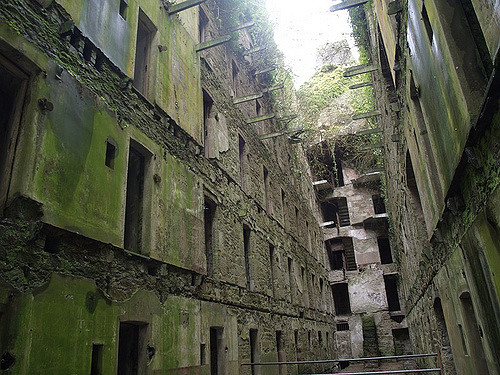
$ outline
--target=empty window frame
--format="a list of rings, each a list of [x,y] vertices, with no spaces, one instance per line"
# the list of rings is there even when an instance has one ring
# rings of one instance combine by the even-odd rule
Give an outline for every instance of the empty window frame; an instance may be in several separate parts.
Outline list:
[[[2,99],[0,102],[0,215],[2,215],[6,202],[10,180],[11,172],[20,120],[22,111],[22,106],[24,99],[28,81],[28,76],[0,55],[0,96]]]
[[[283,220],[286,220],[286,215],[285,217],[286,209],[285,205],[286,203],[286,195],[285,191],[281,188],[281,204],[282,214]]]
[[[245,268],[246,282],[246,286],[247,290],[251,290],[252,284],[250,268],[250,237],[251,231],[249,226],[245,224],[243,226],[243,234],[244,250]]]
[[[379,251],[381,262],[381,264],[388,264],[393,263],[392,255],[391,250],[389,238],[385,237],[378,237],[377,240]]]
[[[410,200],[415,211],[417,217],[420,221],[424,221],[423,212],[420,196],[415,176],[409,151],[407,151],[406,160],[406,180],[410,198]]]
[[[143,228],[145,223],[144,204],[145,177],[151,160],[151,154],[148,150],[138,143],[130,139],[128,166],[126,201],[124,238],[124,247],[128,250],[136,252],[141,252],[143,243]]]
[[[215,115],[214,104],[213,100],[209,94],[204,90],[202,90],[203,94],[203,118],[204,140],[204,153],[207,158],[213,156],[214,141],[215,123]]]
[[[297,359],[298,358],[299,346],[298,331],[296,328],[294,331],[294,342],[296,354]]]
[[[148,96],[149,90],[149,80],[152,69],[151,58],[152,60],[152,45],[153,39],[156,33],[156,28],[150,20],[140,8],[139,11],[139,15],[137,31],[136,51],[135,58],[134,79],[133,83],[135,88],[144,96]]]
[[[335,311],[337,315],[343,315],[350,314],[351,312],[350,302],[348,288],[348,283],[340,283],[332,285],[332,292],[334,301]]]
[[[397,282],[398,284],[397,275],[384,275],[384,281],[386,293],[388,304],[389,311],[400,311],[401,309],[399,300],[398,287]]]
[[[214,236],[214,223],[216,212],[217,206],[215,202],[207,196],[205,194],[204,203],[204,220],[205,242],[205,249],[207,268],[207,275],[212,276],[214,272],[214,246],[213,242]]]
[[[264,203],[267,215],[271,214],[270,203],[270,199],[269,195],[270,187],[269,174],[267,169],[264,165],[263,168],[263,172],[264,192]]]
[[[299,215],[299,211],[297,207],[295,207],[295,222],[297,234],[299,237],[301,233],[300,226]]]
[[[340,322],[336,324],[337,331],[349,331],[349,323],[347,322]]]
[[[312,250],[312,242],[310,229],[309,224],[309,223],[306,219],[305,223],[306,225],[307,245],[306,243],[307,249],[310,253]]]
[[[342,155],[340,152],[336,152],[335,155],[335,172],[336,186],[337,186],[341,187],[345,185],[343,171]]]
[[[374,209],[374,211],[376,215],[386,213],[386,208],[384,200],[380,195],[373,195],[372,198],[373,205]]]
[[[144,373],[146,369],[147,360],[146,355],[146,341],[145,336],[147,328],[147,323],[127,322],[120,322],[119,331],[118,356],[118,374],[123,375],[134,375]]]
[[[209,20],[206,14],[202,8],[198,6],[199,12],[199,42],[202,43],[207,41],[208,26]]]
[[[224,372],[224,365],[225,349],[223,343],[223,327],[210,327],[210,375],[222,375]]]

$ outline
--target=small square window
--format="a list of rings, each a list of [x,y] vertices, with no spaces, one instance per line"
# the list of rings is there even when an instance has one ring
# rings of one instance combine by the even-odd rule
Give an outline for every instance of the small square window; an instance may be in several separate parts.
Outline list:
[[[116,155],[116,150],[117,148],[113,142],[107,139],[106,144],[106,148],[105,165],[110,168],[114,170],[114,162]]]

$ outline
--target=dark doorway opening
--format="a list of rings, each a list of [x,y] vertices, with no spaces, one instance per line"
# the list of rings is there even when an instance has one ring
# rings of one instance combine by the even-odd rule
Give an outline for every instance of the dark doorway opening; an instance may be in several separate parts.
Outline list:
[[[103,345],[99,344],[93,344],[92,347],[91,368],[91,375],[102,375],[102,369]]]
[[[141,373],[145,370],[146,360],[145,355],[146,351],[145,344],[145,335],[147,327],[147,324],[143,323],[129,322],[120,322],[119,335],[118,371],[118,374],[123,375],[137,375]]]
[[[221,375],[223,372],[223,360],[224,356],[223,337],[223,327],[210,327],[210,361],[211,375]]]
[[[386,208],[384,200],[380,195],[373,195],[372,198],[373,203],[374,211],[376,215],[386,213]]]

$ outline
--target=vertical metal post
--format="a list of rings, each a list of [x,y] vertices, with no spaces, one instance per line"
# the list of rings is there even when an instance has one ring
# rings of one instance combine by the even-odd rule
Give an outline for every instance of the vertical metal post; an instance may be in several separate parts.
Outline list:
[[[444,371],[442,359],[440,347],[439,345],[436,345],[436,351],[437,355],[438,363],[440,370],[440,375],[444,375]]]

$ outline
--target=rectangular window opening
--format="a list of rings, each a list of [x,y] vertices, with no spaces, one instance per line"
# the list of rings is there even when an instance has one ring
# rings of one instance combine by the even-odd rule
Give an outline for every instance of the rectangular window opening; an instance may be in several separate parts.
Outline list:
[[[318,344],[320,347],[323,346],[322,332],[320,331],[318,331]]]
[[[156,32],[156,28],[153,24],[141,9],[139,9],[139,17],[137,31],[136,51],[135,58],[134,78],[133,85],[139,92],[145,96],[148,96],[149,86],[149,80],[151,72],[151,49],[153,38]]]
[[[341,160],[342,155],[340,152],[336,152],[335,155],[335,168],[336,166],[335,172],[335,176],[337,184],[338,185],[335,185],[340,187],[345,186],[342,163],[342,158]]]
[[[0,55],[0,87],[2,87],[2,99],[0,102],[0,217],[3,213],[7,196],[10,180],[15,148],[24,99],[26,89],[28,80],[27,76],[8,61]]]
[[[381,262],[381,264],[388,264],[393,263],[392,255],[391,250],[389,238],[385,237],[378,237],[377,240],[379,251]]]
[[[207,196],[205,196],[204,203],[204,219],[205,241],[205,250],[207,266],[207,273],[208,277],[213,276],[214,270],[214,252],[213,248],[214,228],[214,220],[217,206],[215,202]]]
[[[251,290],[252,286],[252,283],[250,269],[250,237],[251,231],[248,225],[244,224],[243,227],[244,250],[245,266],[246,282],[246,286],[247,290]]]
[[[203,96],[203,118],[204,140],[204,145],[205,157],[211,157],[214,145],[214,137],[215,128],[214,130],[215,123],[214,121],[215,117],[214,104],[213,100],[209,94],[204,90],[202,90]]]
[[[399,299],[397,283],[397,277],[394,275],[384,275],[384,281],[386,293],[388,304],[389,311],[400,311],[401,309]]]
[[[200,343],[200,364],[201,366],[206,365],[206,344],[202,343],[201,345]]]
[[[264,165],[263,167],[263,171],[264,187],[264,201],[266,212],[269,215],[271,213],[270,210],[269,185],[269,174],[267,169]]]
[[[209,21],[208,17],[204,11],[200,6],[199,9],[199,42],[202,43],[207,41],[207,29]]]
[[[285,191],[281,188],[281,200],[282,216],[284,221],[286,219],[285,215],[286,209],[285,207],[286,197]]]
[[[349,330],[349,326],[348,322],[340,322],[336,324],[337,331],[347,331]]]
[[[119,336],[118,368],[118,374],[136,374],[143,373],[146,369],[147,358],[145,358],[146,350],[146,343],[145,336],[147,325],[146,323],[126,322],[120,322]]]
[[[116,148],[116,143],[108,138],[106,142],[106,144],[105,165],[111,169],[114,169],[114,165],[115,161],[117,146]]]
[[[423,4],[422,11],[422,17],[426,31],[430,43],[432,44],[433,38],[433,31],[429,18],[425,5],[426,4]]]
[[[119,13],[119,14],[125,21],[127,18],[127,13],[128,5],[127,1],[124,0],[120,0]]]
[[[335,311],[337,315],[346,315],[351,313],[350,300],[349,298],[348,285],[347,283],[336,284],[332,285],[332,290],[334,301]]]
[[[271,284],[273,299],[275,296],[275,291],[274,268],[274,261],[275,247],[270,242],[269,244],[269,252],[270,268],[270,272]]]
[[[256,329],[250,329],[250,336],[249,334],[250,342],[250,358],[252,364],[259,361],[258,335],[258,330]],[[251,374],[254,375],[258,375],[260,374],[259,367],[260,366],[251,366]]]
[[[350,225],[350,220],[348,207],[347,203],[347,199],[345,197],[341,197],[321,202],[321,208],[323,216],[325,223],[330,223],[325,227],[334,227],[339,226],[341,227]]]
[[[299,345],[298,334],[298,330],[294,330],[294,341],[296,353],[297,354],[299,350]]]
[[[256,106],[255,104],[256,112],[256,116],[261,116],[262,114],[262,107],[259,101],[257,99],[256,101]]]
[[[244,175],[245,165],[246,149],[246,145],[245,141],[241,135],[239,135],[239,153],[240,173],[240,180],[242,188],[244,188]]]
[[[124,242],[125,249],[137,252],[142,252],[142,243],[144,215],[144,198],[145,178],[146,170],[150,162],[151,154],[143,146],[131,139],[130,141],[128,167],[126,201],[125,221]]]
[[[103,349],[103,345],[101,344],[93,344],[92,347],[91,368],[91,375],[102,375],[102,371]]]
[[[237,97],[238,89],[237,91],[238,85],[238,78],[239,70],[234,60],[232,60],[232,83],[233,97],[236,98],[238,98]]]
[[[384,199],[379,195],[373,195],[372,198],[373,205],[375,214],[381,214],[386,213],[386,208]]]
[[[291,303],[293,303],[293,297],[294,293],[293,284],[293,262],[292,258],[288,257],[288,273],[289,279],[290,297]]]

